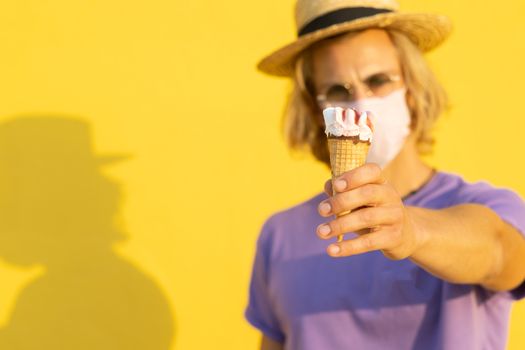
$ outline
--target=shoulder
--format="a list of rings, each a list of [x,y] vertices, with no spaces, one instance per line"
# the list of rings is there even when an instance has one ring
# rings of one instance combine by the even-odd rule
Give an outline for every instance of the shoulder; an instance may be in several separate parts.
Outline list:
[[[477,203],[482,204],[486,203],[509,202],[513,202],[518,205],[523,205],[523,201],[517,193],[507,188],[497,187],[485,181],[471,182],[465,180],[460,176],[455,174],[440,172],[442,179],[441,181],[445,188],[449,188],[451,191],[452,204],[473,203]]]
[[[525,233],[525,203],[521,197],[515,192],[510,189],[506,188],[497,187],[485,181],[473,182],[466,181],[458,175],[446,173],[441,173],[443,183],[447,183],[450,188],[450,206],[470,203],[483,205],[491,209],[499,215],[503,220],[508,222],[520,231]]]

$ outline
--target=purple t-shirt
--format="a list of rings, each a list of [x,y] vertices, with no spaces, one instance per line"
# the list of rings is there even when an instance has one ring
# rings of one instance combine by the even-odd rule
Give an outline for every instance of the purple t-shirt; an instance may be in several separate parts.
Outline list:
[[[250,289],[249,303],[245,313],[247,320],[267,336],[284,344],[285,349],[311,350],[366,349],[418,349],[431,350],[435,349],[456,350],[505,349],[507,339],[509,315],[512,301],[525,296],[525,283],[511,292],[493,292],[476,285],[464,285],[449,283],[433,276],[408,259],[397,261],[387,259],[379,251],[343,258],[332,258],[326,254],[327,242],[317,238],[315,228],[325,221],[317,212],[317,206],[327,195],[320,194],[299,205],[274,215],[266,221],[259,236]],[[405,199],[405,205],[436,209],[444,208],[463,203],[478,203],[490,208],[521,233],[525,234],[525,204],[513,191],[495,188],[486,183],[469,184],[456,175],[438,172],[421,190]]]

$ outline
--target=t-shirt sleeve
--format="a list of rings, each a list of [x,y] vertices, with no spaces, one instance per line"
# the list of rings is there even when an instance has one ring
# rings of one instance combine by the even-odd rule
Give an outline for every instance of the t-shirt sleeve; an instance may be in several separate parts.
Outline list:
[[[501,219],[509,224],[513,227],[525,238],[525,203],[521,197],[514,192],[507,189],[495,188],[484,182],[466,186],[458,195],[459,202],[466,203],[474,203],[483,205],[493,210]],[[525,280],[521,285],[508,293],[513,299],[517,300],[525,298]]]
[[[249,300],[245,312],[245,317],[249,323],[270,338],[278,342],[284,342],[285,336],[278,322],[269,292],[268,282],[269,268],[269,259],[271,244],[271,230],[268,221],[263,227],[257,242],[257,246],[249,290]]]

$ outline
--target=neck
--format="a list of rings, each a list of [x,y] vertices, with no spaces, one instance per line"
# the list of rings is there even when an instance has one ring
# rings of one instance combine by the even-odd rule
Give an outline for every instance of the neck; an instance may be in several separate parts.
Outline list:
[[[384,170],[384,174],[387,181],[394,187],[401,197],[403,197],[416,190],[428,181],[432,173],[432,168],[425,164],[421,159],[417,150],[415,139],[410,136],[406,141],[406,143],[401,151],[398,155]]]

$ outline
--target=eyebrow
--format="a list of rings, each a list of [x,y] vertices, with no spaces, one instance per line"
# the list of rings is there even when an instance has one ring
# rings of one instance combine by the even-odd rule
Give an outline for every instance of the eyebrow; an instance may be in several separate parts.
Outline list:
[[[391,76],[394,75],[402,76],[401,72],[397,69],[389,69],[385,70],[379,70],[369,74],[360,79],[361,82],[365,82],[372,77],[377,75],[384,74]],[[354,85],[347,81],[336,80],[332,80],[329,82],[325,83],[320,86],[322,91],[325,91],[331,87],[335,85],[339,85],[344,86],[349,83],[352,85]]]
[[[365,81],[369,79],[374,76],[384,74],[389,76],[396,75],[401,76],[401,72],[399,70],[395,69],[389,69],[385,70],[379,70],[375,72],[368,74],[363,77],[359,77],[361,81]]]

